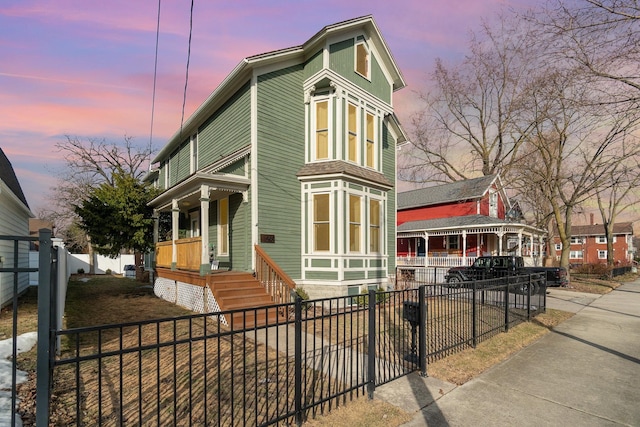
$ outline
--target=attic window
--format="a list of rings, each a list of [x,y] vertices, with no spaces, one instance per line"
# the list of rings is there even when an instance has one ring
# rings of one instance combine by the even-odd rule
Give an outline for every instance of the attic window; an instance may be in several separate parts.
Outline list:
[[[364,77],[369,79],[370,71],[370,60],[369,58],[370,54],[369,50],[367,46],[364,42],[359,42],[356,45],[355,53],[356,51],[355,71]]]

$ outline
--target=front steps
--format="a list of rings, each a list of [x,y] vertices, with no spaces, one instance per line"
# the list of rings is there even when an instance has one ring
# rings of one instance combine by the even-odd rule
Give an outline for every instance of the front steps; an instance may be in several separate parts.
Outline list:
[[[279,317],[272,298],[256,278],[250,273],[230,271],[226,272],[216,272],[208,275],[206,282],[217,302],[221,311],[242,310],[226,316],[229,324],[234,330],[274,324],[284,321],[283,317]]]

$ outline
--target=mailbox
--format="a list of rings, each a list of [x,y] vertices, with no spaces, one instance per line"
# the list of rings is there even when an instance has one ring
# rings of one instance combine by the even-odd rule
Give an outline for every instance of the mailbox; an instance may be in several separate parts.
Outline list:
[[[409,321],[412,325],[418,325],[420,318],[420,309],[419,302],[415,301],[403,301],[403,319]]]

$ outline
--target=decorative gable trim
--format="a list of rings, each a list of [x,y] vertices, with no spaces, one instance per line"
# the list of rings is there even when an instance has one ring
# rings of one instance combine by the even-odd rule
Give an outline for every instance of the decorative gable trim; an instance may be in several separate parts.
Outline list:
[[[249,155],[251,151],[251,144],[244,147],[229,155],[224,157],[201,170],[202,173],[211,174],[216,173],[221,170],[227,167],[241,159]]]

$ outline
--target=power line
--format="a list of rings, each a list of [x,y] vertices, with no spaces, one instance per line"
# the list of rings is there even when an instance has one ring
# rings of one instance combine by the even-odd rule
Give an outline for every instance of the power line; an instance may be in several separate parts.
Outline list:
[[[191,0],[190,19],[189,35],[188,44],[188,50],[186,68],[185,85],[184,89],[182,110],[180,130],[180,134],[182,135],[182,131],[184,120],[184,113],[185,109],[188,81],[189,72],[190,56],[192,36],[193,18],[194,0]]]
[[[156,33],[155,57],[153,82],[152,99],[151,119],[150,130],[149,148],[148,152],[151,153],[152,146],[153,132],[154,121],[155,103],[156,88],[157,74],[158,54],[159,38],[160,14],[161,8],[161,0],[158,0],[157,26]],[[149,169],[151,169],[151,162],[149,165]]]

